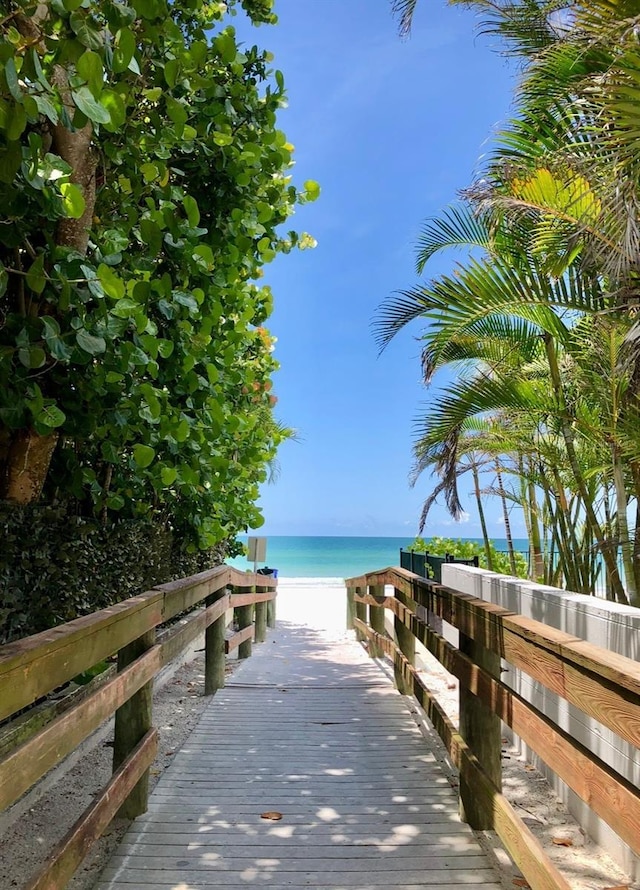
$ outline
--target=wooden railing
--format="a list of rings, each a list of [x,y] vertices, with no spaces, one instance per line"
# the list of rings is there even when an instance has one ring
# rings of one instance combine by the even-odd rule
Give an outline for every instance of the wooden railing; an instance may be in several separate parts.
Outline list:
[[[197,575],[164,584],[133,598],[31,637],[0,647],[0,721],[10,717],[117,652],[117,672],[79,701],[4,755],[0,763],[0,810],[9,807],[115,712],[114,771],[110,781],[55,849],[35,876],[25,885],[24,890],[62,890],[89,850],[116,814],[133,818],[147,809],[149,768],[157,751],[157,732],[152,723],[153,677],[199,635],[205,633],[205,694],[211,694],[224,685],[225,653],[237,647],[239,657],[250,656],[253,637],[258,643],[265,639],[267,625],[275,626],[276,581],[267,576],[242,573],[224,565]],[[203,607],[158,635],[158,627],[200,603]],[[238,629],[232,636],[226,636],[226,611],[233,607]]]
[[[401,568],[390,568],[347,580],[347,622],[361,641],[367,640],[371,656],[387,655],[393,660],[396,682],[401,692],[415,695],[438,732],[460,774],[460,805],[462,817],[475,829],[494,829],[533,890],[570,890],[570,885],[549,859],[538,841],[501,792],[501,721],[509,725],[592,810],[609,825],[636,854],[640,853],[640,790],[501,681],[501,659],[518,668],[635,746],[640,746],[640,664],[558,630],[495,605],[435,584]],[[416,639],[460,682],[460,726],[456,728],[415,668]],[[434,629],[442,619],[459,629],[459,647],[452,646]],[[385,608],[393,613],[395,642],[385,631]],[[385,584],[394,587],[393,596],[385,596]]]

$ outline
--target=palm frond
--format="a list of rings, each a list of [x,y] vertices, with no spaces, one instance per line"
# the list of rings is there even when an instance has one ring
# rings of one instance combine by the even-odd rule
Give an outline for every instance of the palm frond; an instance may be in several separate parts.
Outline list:
[[[417,5],[417,0],[391,0],[392,14],[398,19],[400,36],[404,38],[409,36],[411,29],[414,16]]]
[[[427,220],[417,242],[417,252],[416,269],[418,274],[423,274],[425,266],[435,253],[451,247],[462,247],[470,251],[474,247],[490,250],[491,240],[488,218],[484,215],[474,213],[469,203],[448,206],[440,216]]]

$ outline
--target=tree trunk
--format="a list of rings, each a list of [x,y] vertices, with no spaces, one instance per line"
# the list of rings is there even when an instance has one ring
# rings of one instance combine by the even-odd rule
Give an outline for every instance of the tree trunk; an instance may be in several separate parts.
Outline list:
[[[487,563],[487,567],[491,572],[493,569],[492,556],[490,542],[487,529],[485,516],[481,498],[478,469],[475,461],[472,457],[471,467],[474,483],[474,492],[481,526],[483,541]]]
[[[619,540],[625,577],[625,585],[630,604],[634,604],[637,598],[637,593],[633,560],[633,549],[627,516],[628,502],[621,458],[615,442],[612,446],[612,455],[613,477],[616,499],[617,521],[619,533]]]
[[[18,431],[13,435],[6,459],[5,477],[0,490],[2,499],[21,505],[32,503],[40,497],[53,452],[58,439],[58,432],[45,436],[40,436],[32,429],[24,429]]]
[[[495,469],[498,486],[498,492],[501,499],[505,530],[505,536],[507,544],[511,572],[515,577],[517,574],[517,568],[516,564],[508,510],[502,479],[501,471],[499,462],[495,460]]]
[[[97,163],[97,155],[92,145],[93,131],[91,123],[87,123],[82,129],[70,130],[61,125],[51,127],[52,150],[72,167],[71,181],[81,188],[85,201],[84,215],[79,219],[62,219],[59,224],[56,241],[59,246],[67,247],[86,255],[95,204],[95,174]],[[56,430],[45,436],[38,435],[31,427],[11,433],[7,450],[4,470],[0,484],[0,493],[4,499],[20,505],[35,502],[40,496],[46,480],[51,460],[59,435]],[[47,4],[40,4],[32,18],[17,16],[19,30],[34,42],[41,38],[39,24],[48,13]],[[72,119],[75,109],[70,93],[67,71],[61,66],[57,66],[53,80]]]
[[[627,604],[628,600],[618,572],[617,562],[612,553],[609,544],[606,540],[592,504],[587,485],[581,470],[575,449],[574,434],[569,413],[566,404],[557,359],[555,344],[552,337],[549,333],[545,333],[544,338],[549,365],[552,385],[558,403],[560,424],[569,462],[575,482],[583,502],[585,514],[598,543],[604,562],[609,574],[613,593],[618,602]]]
[[[538,509],[535,485],[529,472],[527,486],[528,484],[528,503],[531,547],[531,567],[534,580],[538,581],[544,578],[545,570],[545,563],[538,519]]]

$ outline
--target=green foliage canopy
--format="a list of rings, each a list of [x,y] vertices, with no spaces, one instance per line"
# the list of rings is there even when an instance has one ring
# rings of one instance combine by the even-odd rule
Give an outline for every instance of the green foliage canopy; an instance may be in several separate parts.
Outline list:
[[[23,430],[42,437],[60,435],[44,488],[75,498],[98,515],[167,516],[199,547],[208,547],[240,529],[262,523],[253,502],[283,432],[272,415],[273,338],[263,325],[273,306],[269,288],[259,284],[263,266],[280,253],[312,243],[308,236],[278,233],[298,203],[318,197],[318,185],[310,180],[300,192],[290,181],[293,148],[277,127],[276,114],[284,99],[283,75],[269,73],[270,54],[255,47],[241,47],[226,16],[237,4],[181,0],[53,0],[45,6],[26,0],[15,0],[3,20],[0,36],[0,207],[0,463],[10,464],[13,438]],[[242,0],[241,6],[254,23],[273,22],[272,0]]]

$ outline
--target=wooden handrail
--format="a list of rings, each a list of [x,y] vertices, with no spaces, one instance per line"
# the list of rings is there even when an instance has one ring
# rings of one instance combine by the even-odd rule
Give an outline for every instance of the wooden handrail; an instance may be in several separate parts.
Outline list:
[[[250,655],[254,609],[261,635],[266,628],[268,611],[273,627],[277,581],[269,576],[246,573],[225,565],[188,577],[160,585],[140,595],[52,629],[0,647],[0,720],[10,717],[104,659],[118,653],[118,672],[59,716],[44,725],[0,760],[0,810],[9,806],[115,713],[114,773],[110,781],[23,890],[61,890],[116,813],[132,817],[146,810],[149,767],[156,751],[156,733],[151,722],[152,681],[162,667],[174,659],[193,639],[205,632],[205,694],[211,694],[224,684],[226,610],[233,608],[243,630],[238,657]],[[164,623],[199,604],[205,606],[169,629],[157,640],[156,631]]]
[[[500,607],[427,580],[404,569],[391,567],[346,580],[349,619],[359,638],[368,639],[375,652],[384,651],[394,662],[399,687],[415,694],[441,736],[461,774],[461,791],[465,785],[485,800],[485,812],[489,813],[492,824],[472,827],[494,827],[533,890],[567,890],[568,885],[525,825],[501,794],[500,782],[490,780],[489,752],[477,750],[464,737],[463,694],[480,704],[477,731],[469,734],[487,738],[488,720],[498,718],[508,724],[600,818],[606,821],[626,844],[640,854],[640,790],[501,681],[499,673],[485,669],[483,652],[504,659],[638,747],[640,743],[640,666],[637,662]],[[459,679],[461,692],[461,730],[454,727],[416,669],[398,624],[430,651],[448,671]],[[449,643],[430,625],[429,616],[437,616],[457,628],[463,640],[472,639],[476,645],[474,658]],[[393,612],[398,643],[380,632],[379,608]],[[384,585],[394,587],[394,596],[385,596]]]

